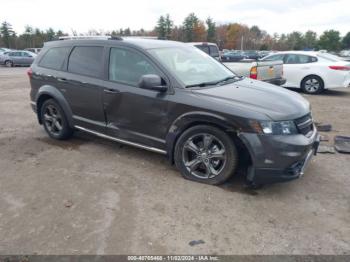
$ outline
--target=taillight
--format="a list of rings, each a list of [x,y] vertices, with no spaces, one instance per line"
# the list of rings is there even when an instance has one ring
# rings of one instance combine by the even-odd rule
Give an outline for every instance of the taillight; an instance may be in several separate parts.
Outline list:
[[[257,79],[258,76],[257,67],[255,66],[251,68],[250,73],[250,78],[255,79]]]
[[[350,71],[350,66],[329,66],[330,69],[337,70],[346,71]]]
[[[29,78],[32,78],[33,73],[32,68],[30,68],[27,70],[27,74]]]

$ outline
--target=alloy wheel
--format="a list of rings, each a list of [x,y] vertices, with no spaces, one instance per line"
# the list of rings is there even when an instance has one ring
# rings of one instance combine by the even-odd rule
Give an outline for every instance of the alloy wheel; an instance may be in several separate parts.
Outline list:
[[[6,61],[5,65],[7,66],[5,67],[12,67],[13,65],[14,64],[10,61]]]
[[[320,82],[316,79],[315,78],[312,78],[308,79],[305,83],[305,90],[310,93],[314,93],[318,91],[319,90],[321,86]]]
[[[59,135],[63,128],[62,123],[62,117],[57,108],[53,105],[49,104],[45,109],[44,114],[44,120],[45,126],[46,126],[48,131],[54,135]]]
[[[215,177],[219,175],[224,168],[227,160],[226,151],[224,144],[215,136],[211,134],[207,133],[201,133],[190,137],[184,144],[182,152],[182,160],[187,170],[194,176],[201,179],[210,179]]]

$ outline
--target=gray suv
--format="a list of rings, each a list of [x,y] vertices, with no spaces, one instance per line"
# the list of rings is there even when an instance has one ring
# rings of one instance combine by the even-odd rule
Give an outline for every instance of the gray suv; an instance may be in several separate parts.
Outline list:
[[[185,178],[209,184],[221,184],[235,173],[239,164],[247,165],[247,181],[254,185],[286,181],[298,178],[302,175],[312,155],[315,154],[319,139],[311,114],[309,103],[298,94],[263,82],[237,76],[216,60],[193,46],[177,42],[159,40],[124,38],[105,39],[65,40],[46,43],[28,72],[31,86],[30,94],[32,107],[49,136],[55,139],[68,139],[76,129],[118,142],[166,155],[171,162],[175,164]]]

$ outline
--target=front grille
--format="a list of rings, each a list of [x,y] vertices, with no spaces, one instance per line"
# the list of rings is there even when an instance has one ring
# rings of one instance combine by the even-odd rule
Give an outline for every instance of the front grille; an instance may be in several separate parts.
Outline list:
[[[309,137],[312,135],[314,127],[313,124],[313,122],[311,114],[308,114],[304,116],[295,120],[295,123],[300,133],[308,137]]]

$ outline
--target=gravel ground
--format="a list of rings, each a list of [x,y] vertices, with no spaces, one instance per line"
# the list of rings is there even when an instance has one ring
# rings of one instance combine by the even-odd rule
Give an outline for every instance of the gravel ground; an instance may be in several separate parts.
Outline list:
[[[0,254],[243,254],[350,254],[350,155],[340,154],[320,154],[313,159],[304,178],[288,183],[271,185],[257,191],[244,189],[242,178],[237,176],[221,187],[209,186],[185,180],[163,156],[101,139],[79,132],[69,141],[59,142],[49,139],[29,106],[29,84],[24,68],[0,68]],[[315,96],[305,96],[311,101],[314,117],[317,121],[332,124],[335,130],[327,134],[332,138],[336,134],[350,135],[350,90],[338,90]],[[202,240],[201,244],[189,246],[191,240]]]

